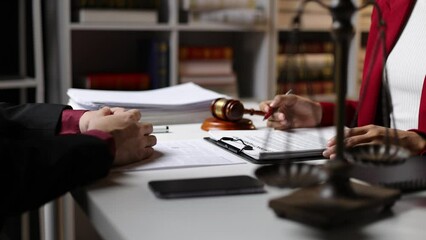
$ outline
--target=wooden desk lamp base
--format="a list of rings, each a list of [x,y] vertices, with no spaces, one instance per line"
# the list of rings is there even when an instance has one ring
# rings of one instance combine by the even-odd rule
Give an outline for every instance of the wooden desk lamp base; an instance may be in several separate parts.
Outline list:
[[[278,216],[292,220],[312,225],[323,228],[331,228],[335,226],[347,223],[353,220],[359,220],[373,214],[374,211],[386,210],[393,206],[396,200],[400,198],[400,194],[399,190],[389,189],[373,186],[371,186],[350,182],[355,196],[345,197],[347,196],[327,196],[331,187],[327,183],[307,188],[303,188],[296,191],[290,195],[284,197],[273,199],[269,202],[269,206],[273,209]]]
[[[221,120],[213,117],[209,118],[207,118],[203,123],[201,127],[202,129],[206,131],[211,130],[254,130],[255,128],[252,121],[244,118],[238,121],[234,122]]]

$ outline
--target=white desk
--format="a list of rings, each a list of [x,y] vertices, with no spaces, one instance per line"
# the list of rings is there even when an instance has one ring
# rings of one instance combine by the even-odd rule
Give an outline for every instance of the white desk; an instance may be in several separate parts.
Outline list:
[[[274,213],[268,206],[268,200],[289,193],[289,190],[285,190],[267,187],[268,194],[213,197],[172,200],[163,200],[156,198],[147,185],[148,181],[180,178],[246,174],[251,175],[258,166],[250,163],[246,164],[166,170],[160,170],[137,172],[116,173],[105,179],[89,187],[87,191],[81,191],[87,196],[78,198],[80,202],[85,201],[85,211],[102,237],[106,240],[174,239],[195,240],[226,240],[230,239],[255,240],[263,239],[268,240],[299,239],[346,239],[375,239],[385,240],[396,239],[426,239],[426,192],[402,196],[402,200],[398,201],[393,208],[394,215],[383,219],[357,225],[353,224],[329,231],[324,231],[294,222],[276,217]],[[200,124],[171,125],[171,133],[157,135],[159,141],[182,139],[200,138],[208,134],[200,129]]]

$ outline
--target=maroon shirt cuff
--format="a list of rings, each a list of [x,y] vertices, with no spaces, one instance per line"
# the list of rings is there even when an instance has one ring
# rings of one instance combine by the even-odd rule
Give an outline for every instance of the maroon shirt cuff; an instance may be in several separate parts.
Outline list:
[[[87,110],[64,110],[62,113],[61,128],[59,133],[60,135],[69,134],[80,134],[81,132],[80,133],[79,121],[81,117]],[[99,138],[105,142],[106,142],[110,150],[112,156],[115,157],[115,143],[113,138],[111,134],[98,130],[89,130],[82,134],[89,135]]]
[[[76,134],[80,133],[79,121],[81,117],[87,110],[63,110],[62,115],[61,128],[59,133],[60,135],[67,134]]]

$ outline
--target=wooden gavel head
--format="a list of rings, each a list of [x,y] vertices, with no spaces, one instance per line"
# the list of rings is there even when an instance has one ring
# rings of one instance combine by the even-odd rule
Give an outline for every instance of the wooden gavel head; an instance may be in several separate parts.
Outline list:
[[[261,115],[265,114],[261,111],[257,111],[252,109],[248,110],[244,108],[243,104],[240,101],[232,99],[218,98],[213,101],[210,106],[211,112],[214,117],[222,120],[235,122],[240,120],[242,119],[244,114],[247,113],[252,115],[254,114]]]
[[[244,107],[242,103],[240,101],[231,99],[219,98],[214,100],[211,104],[211,112],[213,116],[219,119],[227,121],[238,121],[242,119],[244,112]]]

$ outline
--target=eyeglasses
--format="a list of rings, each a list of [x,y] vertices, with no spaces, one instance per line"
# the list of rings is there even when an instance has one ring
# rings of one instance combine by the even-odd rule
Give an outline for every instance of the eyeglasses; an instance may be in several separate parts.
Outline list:
[[[237,153],[241,153],[244,150],[253,150],[253,147],[243,141],[242,139],[238,138],[227,137],[223,137],[218,141],[232,141],[236,142],[236,141],[240,142],[245,146],[242,148],[238,149]]]

